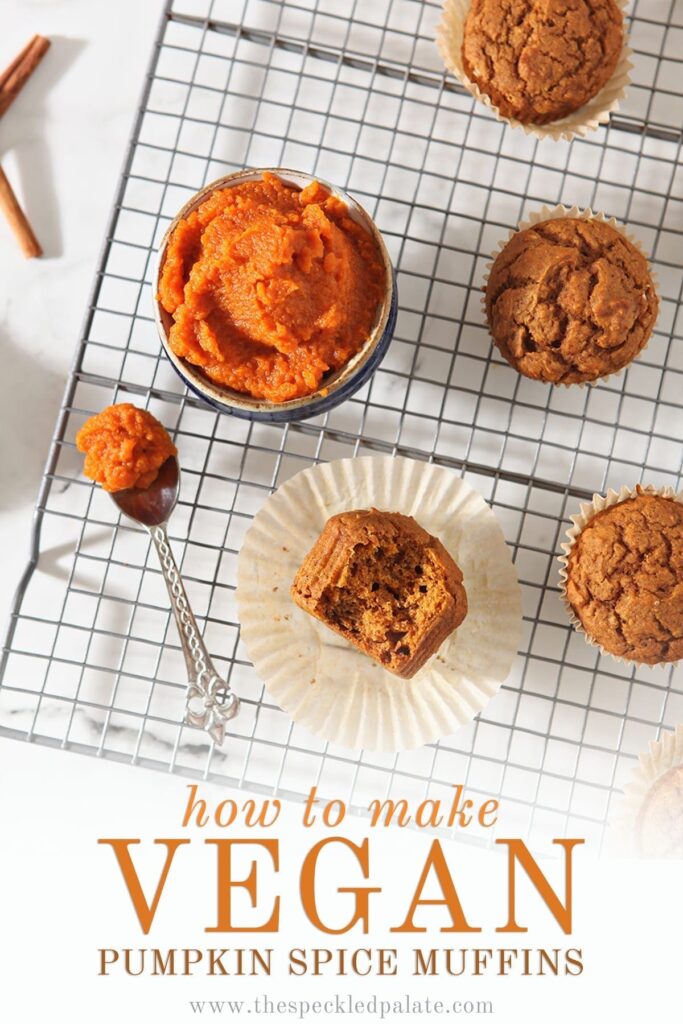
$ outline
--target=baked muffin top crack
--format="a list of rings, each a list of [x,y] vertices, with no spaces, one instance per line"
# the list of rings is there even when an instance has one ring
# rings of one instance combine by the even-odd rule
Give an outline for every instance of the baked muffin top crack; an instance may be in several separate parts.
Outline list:
[[[651,665],[683,659],[683,504],[671,498],[643,492],[597,513],[581,531],[570,551],[567,567],[566,596],[585,632],[605,650],[624,659]]]
[[[491,100],[503,116],[531,124],[543,124],[557,120],[580,108],[603,88],[614,73],[623,45],[623,17],[616,0],[473,0],[466,20],[463,37],[462,58],[466,74]]]
[[[526,376],[556,384],[588,382],[625,368],[649,340],[658,313],[658,301],[645,256],[619,231],[597,219],[562,218],[545,221],[516,233],[495,259],[486,288],[487,319],[495,343],[508,362]]]

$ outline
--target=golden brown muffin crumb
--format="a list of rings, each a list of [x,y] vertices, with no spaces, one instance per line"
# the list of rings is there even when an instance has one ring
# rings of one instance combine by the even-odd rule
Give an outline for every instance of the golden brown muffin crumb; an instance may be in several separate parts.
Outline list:
[[[412,677],[462,622],[467,612],[467,602],[462,573],[439,540],[427,533],[412,517],[372,509],[344,512],[329,519],[314,546],[304,560],[292,585],[291,594],[297,604],[378,662],[389,671],[406,678]]]
[[[601,220],[564,217],[545,221],[514,234],[495,260],[486,287],[487,318],[493,339],[506,360],[524,376],[548,382],[569,384],[594,380],[624,368],[638,355],[650,337],[658,313],[658,301],[646,258],[621,232]]]
[[[577,110],[601,90],[614,73],[623,45],[623,16],[615,0],[472,0],[464,28],[462,58],[466,74],[492,102],[504,117],[513,118],[525,124],[543,124],[557,120]]]
[[[636,826],[639,850],[644,857],[683,857],[683,764],[670,769],[654,782],[649,792],[638,819]]]
[[[586,633],[605,650],[624,659],[646,664],[673,662],[683,657],[683,504],[671,498],[642,492],[596,514],[581,531],[569,553],[566,590],[567,599]]]

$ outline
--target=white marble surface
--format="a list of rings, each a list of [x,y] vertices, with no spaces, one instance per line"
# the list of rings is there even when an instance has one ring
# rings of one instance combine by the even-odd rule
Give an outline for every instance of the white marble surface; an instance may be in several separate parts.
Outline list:
[[[473,121],[473,163],[453,164],[458,169],[451,207],[460,211],[471,200],[472,176],[485,183],[488,174],[492,191],[481,208],[481,193],[469,223],[461,216],[453,220],[455,234],[448,234],[447,220],[432,222],[427,208],[410,224],[410,237],[403,238],[406,225],[381,211],[377,214],[401,268],[401,292],[407,313],[384,365],[373,380],[372,405],[368,408],[364,428],[375,437],[393,443],[399,429],[402,444],[494,466],[502,459],[507,473],[528,474],[563,483],[571,477],[572,486],[603,490],[603,475],[609,470],[611,483],[619,485],[639,472],[638,459],[648,459],[657,472],[657,484],[677,483],[681,448],[675,442],[680,386],[677,352],[672,348],[670,373],[665,366],[680,283],[669,265],[678,252],[666,247],[674,236],[656,241],[662,203],[670,186],[676,155],[672,142],[653,142],[623,133],[618,151],[604,153],[604,173],[612,191],[604,194],[605,207],[628,218],[630,210],[618,206],[620,178],[614,164],[625,164],[627,181],[633,178],[633,161],[629,171],[626,146],[661,155],[659,161],[643,159],[643,194],[635,194],[632,217],[646,247],[657,254],[664,298],[659,329],[644,359],[629,369],[627,380],[616,379],[587,393],[579,389],[562,389],[549,400],[545,389],[521,383],[501,360],[492,361],[484,379],[481,359],[471,359],[491,346],[483,325],[468,324],[461,334],[456,374],[446,386],[452,355],[452,318],[458,316],[466,293],[463,283],[482,271],[483,260],[474,261],[474,251],[489,250],[500,231],[499,217],[514,218],[507,203],[512,197],[499,189],[494,173],[496,159],[482,159],[485,144],[495,153],[498,145],[490,120]],[[1,25],[10,27],[1,40],[7,59],[37,30],[54,37],[54,49],[2,124],[5,147],[1,160],[17,186],[46,250],[46,259],[27,263],[20,258],[13,241],[0,223],[3,270],[0,291],[4,325],[0,327],[7,352],[4,364],[6,386],[1,410],[5,437],[12,441],[2,446],[0,525],[5,540],[0,591],[0,618],[5,619],[11,595],[27,556],[31,512],[68,364],[75,346],[125,148],[160,7],[160,0],[144,0],[139,9],[128,2],[109,4],[79,0],[12,2],[0,0]],[[77,634],[60,610],[63,597],[59,570],[36,575],[32,589],[33,604],[19,623],[17,650],[34,652],[35,658],[29,665],[19,654],[17,673],[23,693],[42,691],[48,698],[10,709],[25,716],[21,724],[57,741],[88,742],[106,735],[118,754],[157,757],[160,746],[166,763],[177,741],[177,727],[184,700],[182,657],[170,638],[163,644],[165,626],[159,627],[153,608],[165,609],[166,598],[160,576],[145,574],[148,619],[136,611],[133,623],[119,597],[128,600],[146,556],[126,529],[116,539],[115,571],[108,576],[108,598],[94,610],[89,593],[79,595],[75,601]],[[183,86],[188,74],[185,46],[196,49],[198,29],[178,23],[170,27],[152,102],[155,112],[144,125],[144,144],[138,151],[144,173],[136,164],[136,174],[144,179],[145,158],[155,167],[154,143],[169,146],[178,132],[177,120],[171,120],[172,136],[163,110],[175,115],[192,101],[187,121],[192,130],[184,144],[189,148],[173,166],[169,188],[141,189],[134,204],[142,224],[130,217],[127,229],[138,228],[147,245],[151,221],[144,213],[172,217],[187,194],[240,159],[269,167],[292,163],[312,172],[315,163],[323,178],[345,181],[346,170],[331,166],[349,145],[339,138],[339,153],[328,144],[318,151],[295,140],[316,138],[311,128],[292,118],[291,140],[288,127],[290,112],[282,97],[297,105],[295,93],[282,91],[287,78],[278,66],[270,68],[263,82],[256,73],[260,64],[269,66],[269,47],[246,41],[231,64],[234,42],[228,34],[216,33],[197,73],[197,89]],[[191,519],[191,501],[183,502],[172,523],[192,600],[200,619],[207,616],[205,635],[213,654],[229,659],[236,639],[235,613],[229,588],[210,596],[204,581],[217,571],[215,548],[221,548],[220,583],[230,582],[231,562],[224,549],[240,549],[245,521],[243,514],[257,511],[265,490],[249,483],[267,484],[277,467],[278,482],[301,466],[301,459],[317,451],[318,437],[290,435],[282,460],[274,458],[273,439],[265,432],[262,445],[251,446],[248,483],[239,495],[239,516],[228,517],[235,493],[217,486],[210,493],[202,480],[202,498],[197,502],[200,514]],[[475,483],[488,498],[496,490],[496,512],[510,542],[521,536],[536,557],[521,553],[527,623],[541,614],[543,628],[529,630],[528,648],[540,675],[559,650],[556,627],[566,628],[566,616],[557,595],[545,594],[541,612],[537,597],[557,567],[543,560],[542,553],[552,560],[554,546],[552,518],[565,516],[559,497],[549,490],[523,496],[514,488],[507,490],[490,478]],[[263,713],[260,680],[247,664],[240,667],[231,676],[237,692],[245,699],[238,725],[240,742],[232,745],[230,776],[251,784],[272,784],[273,777],[297,792],[301,775],[310,770],[305,751],[311,737],[303,737],[304,752],[297,762],[289,745],[285,777],[276,743],[290,736],[291,723],[285,714],[270,707]],[[603,205],[603,194],[597,190],[593,199],[580,190],[581,183],[591,185],[591,157],[603,151],[592,141],[567,152],[566,146],[538,152],[533,174],[533,195],[550,202],[592,201],[597,209]],[[519,663],[510,688],[502,690],[489,706],[488,715],[508,729],[523,721],[537,729],[541,744],[557,697]],[[101,373],[106,356],[110,375],[141,387],[153,380],[161,390],[181,387],[170,366],[163,361],[156,375],[158,341],[150,321],[135,339],[141,350],[122,363],[114,331],[109,353],[105,344],[91,348]],[[653,728],[660,720],[669,727],[679,719],[678,703],[670,698],[663,713],[662,683],[651,686],[632,712],[632,729],[622,731],[618,776],[613,776],[611,761],[606,758],[594,771],[604,773],[609,785],[622,782],[629,762],[646,745],[651,733],[638,721],[646,715]],[[182,429],[182,458],[187,480],[196,482],[208,461],[203,436],[216,429],[214,414],[195,410]],[[221,443],[215,446],[210,476],[213,484],[228,483],[235,471],[234,455],[241,452],[245,423],[224,416],[219,429]],[[239,132],[199,131],[198,114],[213,118],[227,88],[231,124],[249,124],[255,108],[251,93],[263,97],[249,149]],[[418,176],[404,165],[399,132],[395,133],[399,150],[388,157],[387,195],[406,198]],[[91,489],[82,486],[51,491],[51,511],[72,513],[84,508],[83,495]],[[153,732],[144,729],[144,741],[153,747],[138,749],[137,731],[122,728],[132,715],[147,713],[150,680],[156,681],[149,713],[158,719]],[[595,687],[597,724],[591,724],[591,743],[602,743],[605,754],[611,754],[614,718],[600,716],[599,690]],[[68,563],[77,539],[47,537],[50,517],[46,517],[43,536],[44,550],[54,554],[49,564],[54,570],[60,551]],[[449,240],[439,258],[438,281],[433,292],[419,269],[428,258],[435,260],[439,233]],[[334,412],[334,426],[354,432],[358,427],[359,406],[347,403]],[[87,550],[95,557],[110,558],[110,531],[105,527],[87,538]],[[249,8],[249,24],[266,29],[278,5],[255,2]],[[566,726],[552,726],[565,739],[583,745],[584,721],[577,712]],[[113,507],[104,493],[96,491],[92,498],[95,518],[106,524],[114,516]],[[326,438],[318,451],[324,459],[353,454],[353,446]],[[510,134],[505,139],[505,153],[517,153],[518,162],[531,156],[523,136]],[[571,635],[569,665],[583,665],[588,655],[580,636]],[[594,796],[577,788],[588,814],[602,816],[602,793]],[[372,118],[390,126],[394,104],[383,101],[373,108]],[[49,688],[41,678],[41,658],[47,650],[58,651],[52,664]],[[520,679],[529,680],[531,711],[518,699],[513,688]],[[56,580],[58,606],[51,616],[45,596],[46,585]],[[118,287],[112,272],[105,282],[126,304],[132,301],[123,282]],[[59,698],[73,698],[76,686],[85,710],[72,719],[69,704]],[[375,187],[356,169],[347,184],[351,190]],[[215,7],[227,16],[238,10],[241,0],[215,0]],[[452,259],[454,243],[473,249],[470,263]],[[434,420],[419,414],[424,409],[445,410],[437,438]],[[183,9],[207,12],[210,0],[182,0]],[[290,69],[298,67],[290,52],[277,50],[277,60]],[[369,86],[368,72],[357,72],[356,93]],[[500,424],[510,410],[511,435],[502,440]],[[551,794],[560,810],[566,806],[562,784]],[[400,767],[421,774],[432,769],[401,760]],[[59,471],[68,476],[81,463],[75,456],[66,469],[60,460]],[[93,394],[84,398],[84,408],[101,408],[101,403]],[[99,579],[93,571],[85,586],[99,594]],[[406,106],[412,113],[404,129],[413,131],[419,111]],[[643,429],[629,429],[656,420],[653,439]],[[502,757],[507,757],[505,732],[497,732]],[[56,638],[52,623],[58,617],[67,623]],[[419,371],[408,388],[406,377],[414,362]],[[418,309],[426,302],[424,339]],[[280,122],[273,122],[274,97],[278,97]],[[468,303],[481,318],[478,294]],[[203,515],[208,506],[222,510],[223,516]],[[459,424],[469,416],[474,427],[471,434]],[[335,74],[334,65],[327,62],[317,72]],[[581,178],[568,172],[577,163],[585,172]],[[414,246],[413,233],[433,241]],[[553,160],[560,166],[566,160],[567,173],[557,174]],[[279,9],[290,15],[300,7],[292,4]],[[435,188],[431,175],[425,172],[425,188]],[[149,634],[160,642],[150,644],[146,629],[162,631]],[[536,687],[548,703],[538,706]],[[544,784],[545,800],[551,800],[547,778]],[[653,682],[644,669],[638,680]],[[527,516],[519,506],[521,502],[535,514]],[[254,742],[259,746],[259,757],[251,756]],[[489,784],[485,767],[479,784]],[[527,805],[519,802],[519,812],[527,815]],[[471,102],[455,96],[453,105]],[[20,703],[6,691],[0,697]],[[367,169],[369,163],[359,158],[358,167]],[[482,739],[485,766],[489,752]],[[417,350],[402,338],[420,343]],[[388,200],[388,205],[398,209],[400,202]],[[102,305],[120,309],[114,300]],[[442,137],[454,138],[441,126]],[[588,399],[590,416],[583,422]],[[663,400],[655,411],[655,395]],[[323,30],[323,23],[316,23],[315,32]],[[563,771],[574,771],[570,762]],[[376,408],[384,401],[386,410]],[[455,160],[456,141],[451,156]]]
[[[1,124],[0,160],[26,207],[46,252],[42,261],[24,261],[4,224],[0,222],[0,334],[4,387],[0,412],[0,534],[3,542],[0,579],[0,629],[4,626],[14,588],[27,557],[31,514],[67,371],[75,348],[162,0],[0,0],[0,68],[36,31],[51,36],[54,44],[43,65]],[[56,1005],[67,1003],[71,1021],[120,1021],[124,1014],[136,1020],[188,1021],[184,996],[223,998],[222,988],[197,987],[191,980],[182,988],[136,979],[103,985],[93,971],[93,950],[102,943],[139,944],[114,874],[96,842],[101,835],[141,835],[149,844],[153,836],[174,834],[186,796],[186,780],[27,743],[0,740],[0,783],[5,841],[0,843],[0,964],[0,1019],[33,1024],[54,1019]],[[677,882],[676,865],[653,872],[644,864],[598,867],[579,889],[582,900],[579,941],[589,937],[591,962],[585,986],[574,979],[553,998],[555,1021],[572,1021],[612,992],[613,1012],[620,1019],[642,1019],[670,1012],[677,947],[673,914],[653,919],[653,908],[668,907]],[[532,1007],[526,978],[517,993],[506,978],[493,994],[511,1019],[547,1020],[540,987],[533,988],[540,1005]],[[161,944],[201,943],[188,881],[179,889],[172,928],[167,926]],[[409,849],[425,845],[426,837],[401,835],[401,858],[390,858],[395,836],[378,834],[373,841],[375,862],[389,876],[395,867],[402,886]],[[299,858],[312,838],[293,826],[287,834],[287,863]],[[458,867],[469,857],[478,872],[491,854],[462,847]],[[631,893],[631,928],[619,930],[626,887]],[[288,913],[282,946],[301,934]],[[216,800],[239,795],[234,790],[204,787]],[[653,923],[659,942],[633,942],[633,936],[652,934]],[[376,928],[372,942],[395,942]],[[287,982],[298,998],[306,991]],[[533,943],[545,941],[537,931]]]
[[[49,36],[53,44],[44,61],[0,124],[0,156],[2,164],[29,216],[46,253],[41,260],[24,260],[5,223],[0,221],[0,337],[3,365],[3,392],[0,407],[0,534],[4,543],[0,579],[0,621],[4,629],[14,588],[28,555],[31,515],[67,372],[75,348],[162,4],[159,0],[115,0],[0,0],[0,64],[3,68],[35,32]]]

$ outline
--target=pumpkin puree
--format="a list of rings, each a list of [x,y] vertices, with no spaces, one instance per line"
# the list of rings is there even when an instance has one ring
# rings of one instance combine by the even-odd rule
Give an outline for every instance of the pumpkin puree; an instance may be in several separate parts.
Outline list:
[[[168,242],[157,298],[173,319],[168,341],[174,353],[199,367],[217,384],[277,403],[317,392],[324,374],[343,367],[368,339],[385,287],[385,270],[374,238],[350,217],[347,206],[316,181],[301,190],[266,172],[262,179],[214,191],[198,208],[178,223]]]
[[[165,429],[152,414],[129,403],[108,406],[103,411],[87,420],[76,436],[77,449],[86,454],[84,469],[85,475],[101,484],[105,491],[112,492],[134,487],[147,489],[158,476],[160,468],[169,457],[178,453]]]

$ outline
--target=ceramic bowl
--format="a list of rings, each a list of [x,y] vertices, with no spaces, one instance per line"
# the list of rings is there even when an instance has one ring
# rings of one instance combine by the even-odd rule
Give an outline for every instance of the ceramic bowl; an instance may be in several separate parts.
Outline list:
[[[163,348],[176,371],[190,390],[219,410],[252,420],[283,422],[307,419],[328,411],[358,391],[369,379],[385,355],[394,331],[397,313],[397,292],[395,276],[385,244],[373,220],[357,201],[340,189],[321,179],[302,172],[279,168],[243,170],[217,179],[195,194],[180,210],[169,226],[160,244],[154,283],[155,320]],[[366,228],[376,242],[386,272],[386,290],[382,301],[378,306],[373,327],[364,345],[352,359],[340,369],[325,376],[318,391],[307,396],[279,403],[257,398],[214,383],[198,367],[179,357],[171,349],[168,339],[173,320],[157,299],[159,281],[169,239],[179,221],[185,218],[215,190],[228,188],[261,178],[265,170],[275,174],[285,182],[303,188],[316,180],[346,204],[351,217]]]

